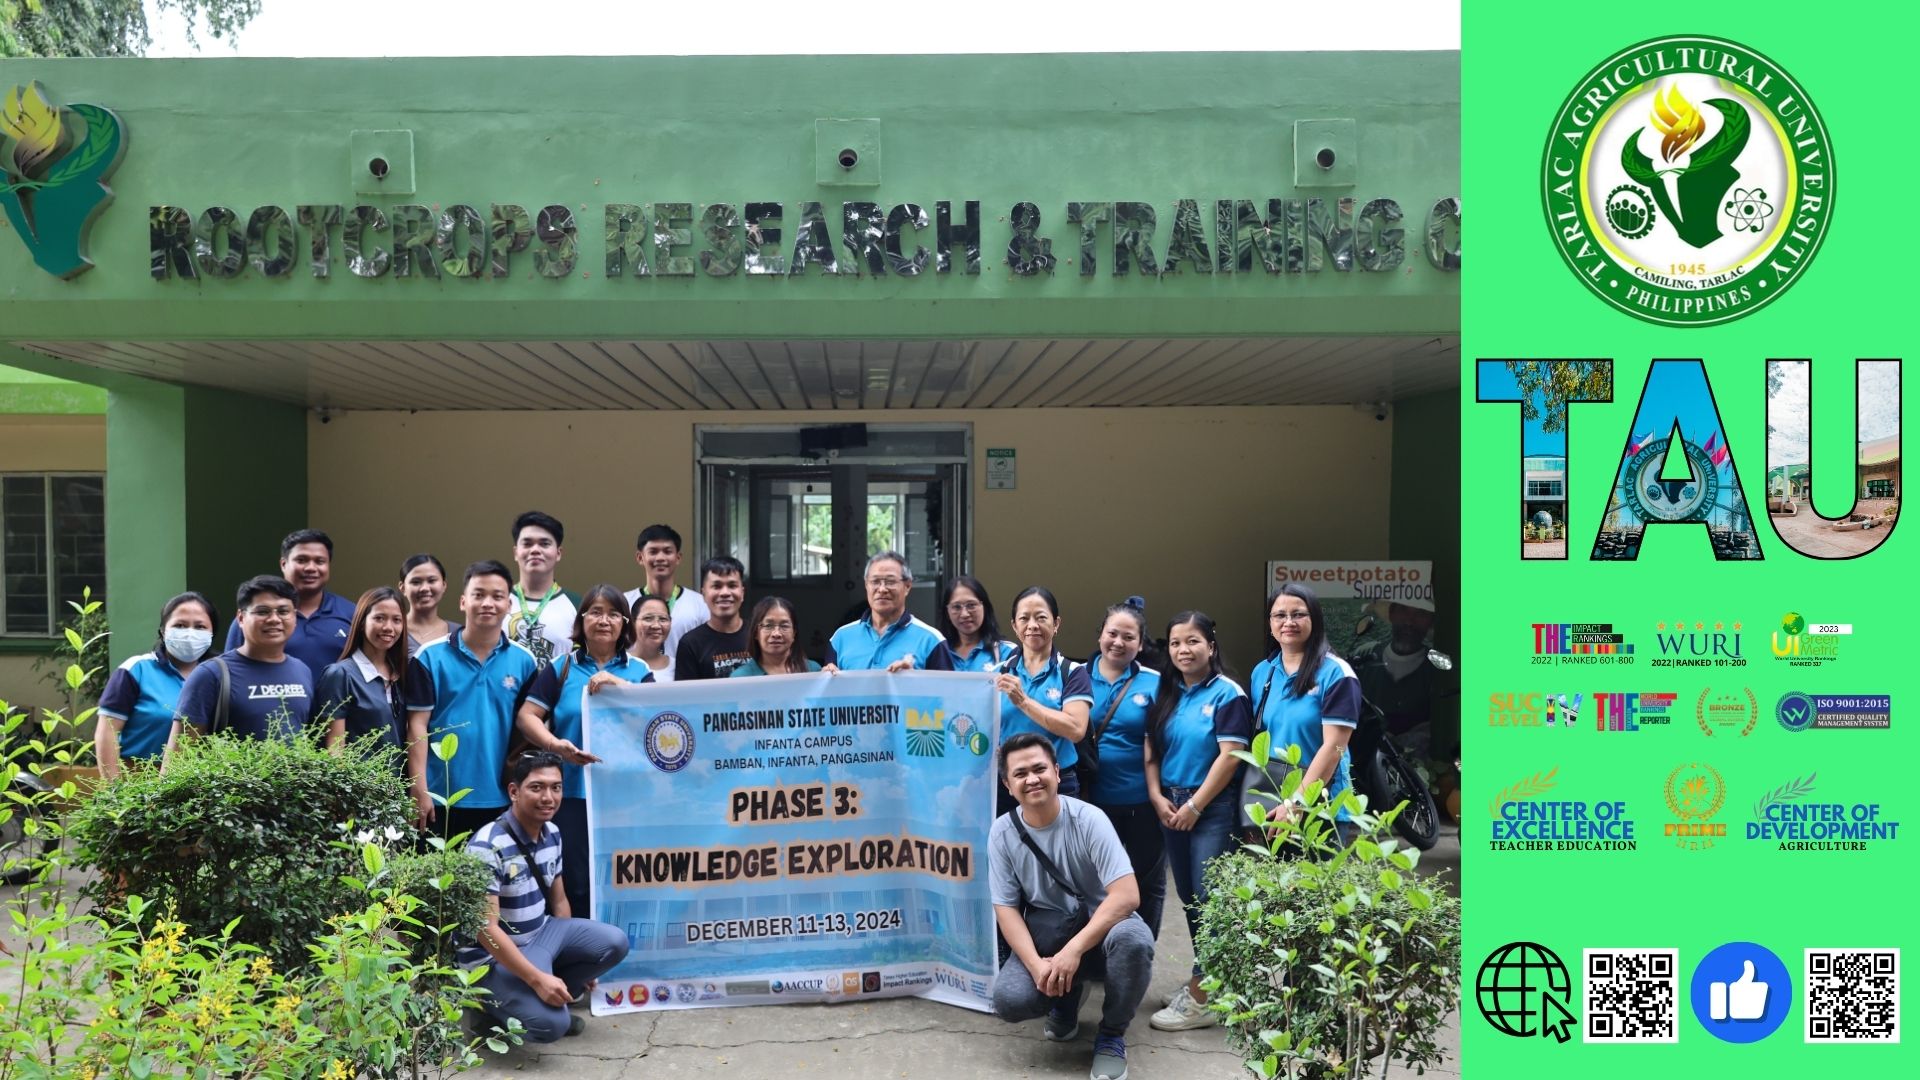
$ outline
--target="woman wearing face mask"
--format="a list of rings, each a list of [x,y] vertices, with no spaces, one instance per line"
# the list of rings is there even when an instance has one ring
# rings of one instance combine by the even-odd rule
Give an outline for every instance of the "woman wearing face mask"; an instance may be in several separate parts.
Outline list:
[[[1164,828],[1167,855],[1191,935],[1196,939],[1200,908],[1207,896],[1203,875],[1208,862],[1232,847],[1240,762],[1231,755],[1251,742],[1251,710],[1244,690],[1225,674],[1213,621],[1201,611],[1177,613],[1168,627],[1167,652],[1172,670],[1161,682],[1149,715],[1145,765],[1147,795]],[[1179,1030],[1207,1027],[1219,1023],[1219,1015],[1206,1008],[1207,995],[1200,987],[1201,972],[1196,959],[1189,982],[1149,1022],[1159,1030]]]
[[[793,609],[788,601],[779,597],[768,597],[757,603],[748,620],[750,661],[730,672],[730,677],[816,672],[822,669],[820,664],[807,658],[797,639],[797,631]]]
[[[1165,842],[1161,822],[1148,796],[1144,760],[1148,712],[1159,691],[1161,674],[1140,664],[1139,657],[1146,630],[1142,610],[1126,603],[1108,608],[1099,639],[1099,651],[1086,668],[1090,684],[1090,735],[1098,752],[1099,770],[1087,799],[1106,813],[1129,857],[1140,889],[1139,914],[1157,939],[1164,905],[1166,879]]]
[[[153,650],[130,658],[111,674],[99,702],[95,735],[96,755],[103,778],[110,780],[120,776],[123,761],[158,765],[175,717],[177,700],[186,676],[203,660],[218,654],[213,645],[213,630],[219,619],[213,604],[198,592],[185,592],[169,600],[163,607],[160,623],[160,637]]]
[[[1363,694],[1354,670],[1328,647],[1321,607],[1314,591],[1303,585],[1288,582],[1271,595],[1267,604],[1270,653],[1254,670],[1251,682],[1258,697],[1253,723],[1269,732],[1271,760],[1282,763],[1287,746],[1300,746],[1303,775],[1298,797],[1303,797],[1308,784],[1318,781],[1324,785],[1322,798],[1330,801],[1351,786],[1347,745],[1357,727]],[[1249,783],[1275,790],[1287,767],[1284,763],[1267,767],[1272,781],[1249,769]],[[1350,843],[1357,830],[1347,809],[1337,811],[1335,833],[1342,844]],[[1269,806],[1271,811],[1289,820],[1299,814],[1298,804],[1292,800]],[[1242,823],[1251,829],[1253,822],[1243,811]]]
[[[408,664],[407,603],[397,590],[383,585],[366,591],[357,601],[350,638],[338,662],[327,667],[317,680],[311,717],[328,721],[328,744],[335,747],[345,740],[374,736],[384,745],[399,746],[404,728],[403,683]]]
[[[674,681],[675,659],[664,647],[670,638],[673,618],[671,607],[665,597],[649,594],[641,597],[632,610],[635,637],[631,649],[633,657],[641,663],[644,673],[632,681],[639,682],[669,683]]]
[[[958,575],[946,588],[938,618],[938,628],[948,643],[955,671],[994,671],[1018,651],[1018,645],[1002,637],[992,603],[984,586],[970,575]]]
[[[1001,740],[1024,731],[1044,735],[1052,742],[1060,775],[1059,795],[1080,796],[1077,742],[1086,735],[1092,697],[1087,669],[1059,654],[1054,644],[1060,625],[1058,602],[1048,589],[1034,585],[1019,593],[1014,603],[1014,622],[1022,651],[997,667],[996,685],[1002,695]],[[1000,814],[1014,808],[1015,802],[1003,785],[998,797]]]
[[[426,552],[410,556],[403,564],[400,584],[409,604],[406,631],[410,652],[416,652],[427,643],[446,637],[462,624],[440,618],[438,607],[446,589],[446,573],[438,558]]]
[[[562,760],[562,803],[553,820],[562,837],[562,879],[570,906],[583,918],[590,917],[591,873],[589,866],[585,781],[582,767],[602,760],[579,748],[584,739],[582,693],[595,694],[608,687],[629,685],[643,680],[643,664],[627,652],[635,640],[629,609],[620,587],[601,583],[587,590],[577,606],[571,638],[575,647],[544,668],[534,678],[516,721],[518,730],[535,749],[557,754]]]

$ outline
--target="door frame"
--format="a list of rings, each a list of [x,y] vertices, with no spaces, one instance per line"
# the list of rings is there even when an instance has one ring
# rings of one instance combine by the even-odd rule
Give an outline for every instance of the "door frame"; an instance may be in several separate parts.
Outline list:
[[[739,457],[702,455],[703,437],[709,433],[789,433],[831,422],[828,417],[845,420],[836,414],[828,414],[810,423],[694,424],[692,433],[693,551],[700,554],[711,550],[709,491],[705,480],[708,465],[766,465],[831,466],[843,463],[836,456],[770,455]],[[953,561],[953,574],[972,574],[975,536],[974,431],[971,421],[864,422],[870,432],[939,430],[960,433],[964,449],[962,455],[882,455],[844,463],[871,467],[895,465],[957,465],[962,502],[958,531],[963,551]]]

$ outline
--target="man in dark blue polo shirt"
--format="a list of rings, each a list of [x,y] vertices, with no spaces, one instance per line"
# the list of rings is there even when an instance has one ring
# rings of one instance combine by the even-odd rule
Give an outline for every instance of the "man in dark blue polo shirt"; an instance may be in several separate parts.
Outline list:
[[[340,658],[350,638],[355,603],[328,590],[333,543],[327,534],[317,529],[302,529],[288,535],[281,543],[280,574],[296,591],[296,622],[285,642],[285,653],[303,662],[316,677]],[[239,647],[242,640],[241,622],[236,618],[224,645],[229,651]]]
[[[907,597],[913,583],[912,571],[905,557],[898,552],[884,551],[871,557],[864,572],[869,615],[838,629],[830,641],[836,660],[833,670],[953,670],[951,655],[942,632],[906,612]]]
[[[239,646],[197,666],[182,686],[169,748],[190,728],[194,734],[228,733],[255,738],[291,738],[307,721],[314,694],[314,678],[307,664],[287,653],[286,645],[295,622],[296,589],[282,578],[264,575],[247,580],[237,591],[238,627],[243,636]]]

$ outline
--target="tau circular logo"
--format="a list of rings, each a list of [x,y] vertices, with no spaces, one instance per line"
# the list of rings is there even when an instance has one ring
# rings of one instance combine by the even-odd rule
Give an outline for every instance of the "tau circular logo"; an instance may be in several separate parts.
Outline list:
[[[654,717],[647,725],[644,738],[645,751],[651,763],[663,772],[675,772],[685,767],[691,761],[694,743],[693,731],[689,723],[677,713],[663,712]]]
[[[1776,717],[1781,726],[1787,730],[1797,732],[1807,730],[1812,724],[1816,715],[1816,706],[1811,696],[1800,692],[1789,692],[1779,700],[1776,710]]]
[[[1668,470],[1669,440],[1655,440],[1632,456],[1622,473],[1621,492],[1628,506],[1642,522],[1669,523],[1705,522],[1718,505],[1720,488],[1719,467],[1713,462],[1711,453],[1698,443],[1681,439],[1687,463]]]
[[[1734,41],[1683,34],[1639,43],[1608,58],[1585,75],[1562,104],[1547,139],[1541,176],[1545,214],[1557,248],[1582,283],[1611,306],[1643,320],[1671,326],[1704,326],[1733,320],[1760,310],[1803,276],[1826,235],[1835,196],[1834,158],[1824,123],[1803,89],[1771,59]]]

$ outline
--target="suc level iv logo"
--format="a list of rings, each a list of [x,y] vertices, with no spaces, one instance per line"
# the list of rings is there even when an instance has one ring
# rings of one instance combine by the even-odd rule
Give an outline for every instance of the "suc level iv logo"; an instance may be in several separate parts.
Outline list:
[[[1805,92],[1780,65],[1744,45],[1713,37],[1680,34],[1639,43],[1606,59],[1583,77],[1561,106],[1546,141],[1541,177],[1545,215],[1560,254],[1586,287],[1613,307],[1649,322],[1682,327],[1718,324],[1758,311],[1803,276],[1825,235],[1833,211],[1835,168],[1826,128]]]

